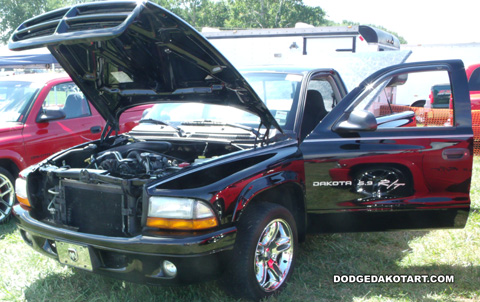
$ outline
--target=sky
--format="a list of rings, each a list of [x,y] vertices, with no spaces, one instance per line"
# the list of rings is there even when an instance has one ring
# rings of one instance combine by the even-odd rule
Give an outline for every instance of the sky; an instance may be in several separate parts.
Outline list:
[[[464,43],[480,42],[480,0],[403,0],[399,1],[379,0],[302,0],[306,5],[319,6],[327,13],[327,19],[337,22],[347,20],[364,24],[371,24],[380,25],[392,31],[396,32],[407,40],[408,44],[414,45]]]

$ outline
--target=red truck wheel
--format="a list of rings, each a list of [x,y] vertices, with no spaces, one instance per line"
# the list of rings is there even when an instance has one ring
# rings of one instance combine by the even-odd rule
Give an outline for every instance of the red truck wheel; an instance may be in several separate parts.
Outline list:
[[[4,168],[0,167],[0,224],[5,223],[10,219],[11,213],[12,208],[16,200],[14,189],[14,178],[11,173]]]

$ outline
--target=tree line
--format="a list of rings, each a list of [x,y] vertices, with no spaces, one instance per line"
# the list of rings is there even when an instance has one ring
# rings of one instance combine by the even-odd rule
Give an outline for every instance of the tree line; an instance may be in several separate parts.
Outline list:
[[[271,28],[294,27],[297,22],[302,22],[317,26],[349,25],[353,22],[345,21],[341,24],[336,24],[326,18],[326,12],[319,7],[313,7],[305,5],[302,0],[151,0],[178,15],[195,28],[212,27],[226,29],[259,28]],[[0,38],[5,44],[15,29],[24,21],[42,13],[63,7],[84,2],[93,2],[89,0],[31,0],[27,1],[17,0],[0,0]],[[405,44],[406,40],[394,33]]]

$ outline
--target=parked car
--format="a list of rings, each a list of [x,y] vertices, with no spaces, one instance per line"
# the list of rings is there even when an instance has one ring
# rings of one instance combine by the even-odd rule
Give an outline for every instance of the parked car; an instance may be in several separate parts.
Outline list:
[[[430,124],[434,119],[434,124],[443,123],[450,125],[453,118],[452,114],[448,112],[442,112],[442,110],[437,110],[435,111],[430,109],[453,109],[453,101],[451,93],[451,87],[449,83],[444,84],[436,84],[431,86],[430,91],[428,102],[425,100],[418,100],[412,103],[410,107],[414,108],[418,107],[425,108],[425,110],[416,115],[417,122],[428,125],[430,121]],[[438,114],[441,118],[436,118]],[[433,112],[437,112],[436,114]]]
[[[118,125],[119,112],[136,105],[156,103],[128,135],[112,135],[105,131],[99,140],[81,144],[56,154],[22,171],[16,181],[19,204],[14,209],[21,235],[32,248],[69,266],[120,279],[151,284],[182,284],[222,276],[228,290],[236,296],[257,300],[277,293],[284,288],[293,272],[300,243],[307,232],[384,230],[440,227],[459,228],[465,225],[470,207],[469,189],[471,176],[473,139],[467,83],[463,63],[457,60],[413,63],[392,66],[375,72],[348,94],[340,76],[334,69],[315,68],[313,60],[309,67],[259,67],[238,71],[200,34],[173,14],[150,2],[122,1],[89,3],[48,13],[27,21],[16,30],[9,44],[10,48],[19,49],[47,46],[110,125]],[[392,85],[403,85],[410,74],[430,76],[439,73],[453,85],[455,126],[422,127],[416,124],[413,110],[394,111],[391,103],[377,102]]]
[[[3,77],[15,75],[15,70],[12,68],[0,68],[0,77]]]
[[[430,108],[441,109],[450,109],[451,89],[449,82],[445,84],[437,84],[432,86],[430,91],[429,100]]]
[[[470,96],[471,102],[471,106],[472,110],[480,110],[480,64],[469,65],[466,69],[466,73],[469,85]],[[430,108],[445,109],[451,108],[450,104],[452,100],[451,95],[451,88],[449,84],[436,84],[431,87],[431,91],[429,97]],[[411,106],[414,107],[424,107],[426,102],[422,100],[414,102]]]
[[[0,223],[7,221],[10,216],[11,209],[16,200],[14,192],[14,183],[19,171],[31,165],[40,161],[57,152],[82,143],[99,139],[106,122],[97,111],[84,97],[80,90],[66,74],[45,73],[43,74],[17,75],[0,79],[0,115],[2,122],[0,126],[1,139],[0,144]],[[124,132],[132,129],[140,118],[142,108],[130,111],[122,117],[120,130]]]

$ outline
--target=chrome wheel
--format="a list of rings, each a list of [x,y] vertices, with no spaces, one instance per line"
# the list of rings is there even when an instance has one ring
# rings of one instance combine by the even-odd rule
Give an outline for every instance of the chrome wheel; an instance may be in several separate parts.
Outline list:
[[[294,270],[296,258],[296,249],[298,238],[295,218],[287,208],[277,204],[256,201],[256,203],[249,205],[242,214],[237,224],[237,235],[230,261],[226,268],[224,281],[225,289],[235,296],[257,301],[277,294],[285,288]]]
[[[1,223],[7,220],[11,213],[11,211],[16,199],[15,197],[14,186],[12,180],[6,175],[0,172],[0,223]]]
[[[255,255],[255,271],[256,279],[258,283],[264,291],[269,292],[274,291],[282,285],[291,267],[293,257],[294,243],[292,231],[288,223],[282,219],[275,219],[268,224],[264,229],[257,244]]]

